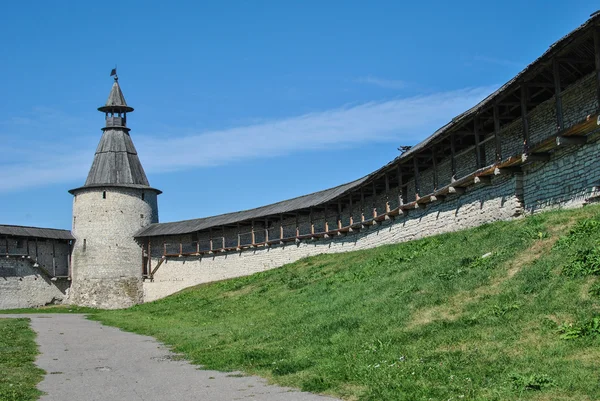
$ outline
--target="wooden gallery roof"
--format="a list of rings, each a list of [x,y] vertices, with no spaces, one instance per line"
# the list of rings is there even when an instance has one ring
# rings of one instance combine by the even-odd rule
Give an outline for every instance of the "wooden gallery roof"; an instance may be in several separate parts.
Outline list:
[[[250,224],[253,219],[276,221],[283,215],[308,214],[309,209],[336,210],[340,202],[346,204],[355,196],[355,192],[363,187],[374,188],[378,193],[389,187],[389,182],[397,183],[406,182],[416,176],[417,172],[433,167],[449,156],[474,149],[482,143],[497,138],[496,133],[508,124],[521,118],[540,104],[553,97],[585,76],[594,72],[600,76],[600,13],[594,13],[588,21],[556,42],[542,55],[509,81],[474,107],[459,115],[421,142],[376,171],[360,179],[337,187],[253,209],[210,217],[174,222],[153,224],[141,230],[136,237],[146,237],[187,234],[227,225]],[[456,177],[456,181],[399,208],[406,210],[427,202],[440,199],[447,194],[485,179],[499,169],[511,168],[536,158],[536,152],[548,151],[557,137],[550,138],[542,143],[531,143],[528,130],[524,127],[523,151],[517,155],[501,155],[497,139],[495,163],[486,166],[484,161],[479,161],[478,169],[465,177]],[[590,129],[585,122],[564,131],[560,120],[557,135],[580,135],[582,131]],[[400,209],[392,213],[400,214]],[[600,83],[598,91],[600,97]]]
[[[0,236],[4,237],[5,236],[37,238],[65,240],[73,240],[74,238],[69,230],[56,229],[9,225],[0,225]]]

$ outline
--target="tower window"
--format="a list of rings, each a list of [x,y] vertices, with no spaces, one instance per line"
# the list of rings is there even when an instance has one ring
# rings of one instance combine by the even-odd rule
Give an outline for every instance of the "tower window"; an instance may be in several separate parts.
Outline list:
[[[141,197],[142,200],[145,200],[145,194],[146,193],[142,192]]]
[[[106,199],[106,191],[103,191],[102,195],[103,199]]]
[[[82,249],[83,247],[83,252],[87,251],[86,250],[86,242],[87,242],[85,238],[83,241],[83,245]]]

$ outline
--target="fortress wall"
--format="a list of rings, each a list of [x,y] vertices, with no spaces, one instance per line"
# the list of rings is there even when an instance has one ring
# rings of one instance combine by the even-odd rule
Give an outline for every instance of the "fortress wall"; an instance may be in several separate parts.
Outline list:
[[[62,301],[69,284],[68,280],[62,280],[52,281],[42,274],[39,269],[33,267],[31,261],[27,259],[23,259],[0,257],[0,309],[27,308],[41,306]]]
[[[14,255],[28,255],[40,264],[40,266],[54,276],[69,276],[68,262],[70,253],[70,247],[68,242],[64,240],[55,240],[42,238],[16,237],[0,238],[0,256],[7,253]]]
[[[407,216],[372,227],[358,234],[313,241],[304,241],[298,244],[291,243],[236,252],[232,252],[201,257],[184,257],[167,259],[155,274],[154,282],[144,281],[144,301],[150,301],[161,298],[187,287],[203,283],[250,274],[278,267],[305,257],[326,253],[334,253],[371,248],[376,246],[407,241],[441,233],[454,231],[494,221],[511,219],[522,213],[521,200],[516,195],[517,177],[495,177],[491,186],[475,186],[468,188],[466,193],[460,196],[450,196],[443,202],[436,202],[424,209],[411,210]],[[152,261],[154,267],[159,260],[157,256]]]

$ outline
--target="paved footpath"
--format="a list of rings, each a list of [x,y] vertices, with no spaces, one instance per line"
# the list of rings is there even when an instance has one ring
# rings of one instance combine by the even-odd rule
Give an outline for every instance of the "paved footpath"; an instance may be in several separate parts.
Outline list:
[[[31,319],[31,327],[37,334],[40,354],[35,364],[46,371],[46,377],[37,387],[47,394],[41,397],[41,401],[62,401],[71,400],[94,401],[190,401],[194,400],[211,401],[251,400],[264,401],[331,401],[335,399],[266,384],[264,380],[259,378],[199,369],[185,361],[180,360],[164,346],[151,337],[129,333],[85,319],[85,315],[47,314],[33,315],[0,315],[0,317],[23,317]]]

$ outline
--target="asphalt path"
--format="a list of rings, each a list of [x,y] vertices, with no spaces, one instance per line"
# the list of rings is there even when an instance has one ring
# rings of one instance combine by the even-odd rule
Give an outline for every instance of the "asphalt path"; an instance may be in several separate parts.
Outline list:
[[[0,315],[0,317],[22,317],[31,319],[31,327],[38,334],[36,339],[40,353],[35,363],[47,373],[38,388],[45,393],[39,400],[46,401],[65,401],[69,400],[96,401],[185,401],[189,400],[216,401],[247,400],[274,401],[331,401],[335,399],[291,389],[270,385],[260,378],[233,373],[204,370],[183,360],[171,352],[168,348],[151,337],[129,333],[86,319],[84,315],[66,314],[41,314],[37,315]]]

